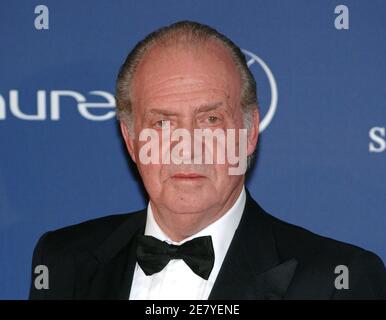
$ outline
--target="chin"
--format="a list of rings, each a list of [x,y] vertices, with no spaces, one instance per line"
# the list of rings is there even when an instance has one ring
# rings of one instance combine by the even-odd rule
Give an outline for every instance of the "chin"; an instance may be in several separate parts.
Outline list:
[[[187,195],[179,195],[168,201],[169,205],[168,204],[169,209],[178,214],[199,214],[208,209],[212,204],[212,200],[209,204],[202,196],[189,194]]]

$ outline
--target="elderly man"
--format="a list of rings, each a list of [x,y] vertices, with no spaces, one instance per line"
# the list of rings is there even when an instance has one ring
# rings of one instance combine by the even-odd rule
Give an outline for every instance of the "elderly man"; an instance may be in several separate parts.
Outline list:
[[[242,153],[250,159],[254,152],[258,138],[259,117],[255,81],[240,50],[233,42],[210,27],[197,23],[184,21],[156,30],[136,45],[127,58],[118,75],[116,97],[121,130],[128,152],[135,163],[149,197],[148,209],[134,213],[109,216],[47,233],[41,237],[35,249],[32,267],[43,265],[49,269],[49,289],[37,288],[34,273],[30,295],[32,299],[265,299],[319,299],[386,298],[385,266],[376,255],[363,249],[319,236],[299,227],[281,221],[266,213],[252,198],[244,186],[245,176],[243,170],[238,174],[229,173],[235,165],[227,156],[224,162],[218,161],[220,149],[227,154],[232,150],[240,155],[239,162],[243,162]],[[166,131],[173,134],[179,128],[190,134],[187,141],[196,143],[197,128],[207,132],[224,131],[225,140],[213,148],[207,148],[208,140],[199,141],[196,148],[186,142],[182,148],[167,158],[163,155],[177,145],[179,140],[154,140],[151,159],[159,161],[148,161],[148,149],[144,149],[151,138]],[[202,148],[211,155],[217,154],[213,162],[195,161]],[[230,143],[229,129],[234,130],[237,138]],[[247,129],[247,134],[242,136],[241,129]],[[182,155],[182,160],[170,161]],[[150,135],[143,134],[147,129]]]

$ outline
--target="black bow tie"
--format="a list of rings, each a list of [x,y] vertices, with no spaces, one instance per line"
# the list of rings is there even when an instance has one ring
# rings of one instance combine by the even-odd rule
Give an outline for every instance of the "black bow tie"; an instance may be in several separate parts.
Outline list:
[[[211,236],[198,237],[186,242],[181,245],[174,245],[163,242],[151,236],[140,235],[138,239],[137,254],[137,260],[139,265],[146,275],[151,275],[160,271],[168,264],[171,259],[183,259],[186,264],[198,275],[206,280],[208,279],[214,264],[214,251]]]

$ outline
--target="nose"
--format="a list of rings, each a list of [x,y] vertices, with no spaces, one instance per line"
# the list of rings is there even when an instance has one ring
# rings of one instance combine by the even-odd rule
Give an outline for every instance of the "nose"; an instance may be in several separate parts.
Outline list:
[[[196,129],[196,125],[194,119],[190,118],[184,118],[179,123],[179,127],[175,129],[171,132],[171,157],[172,163],[177,164],[191,164],[195,163],[196,154],[198,157],[201,150],[197,150],[197,145],[195,148],[195,143],[198,143],[195,140],[194,130]],[[201,147],[201,141],[200,144]]]

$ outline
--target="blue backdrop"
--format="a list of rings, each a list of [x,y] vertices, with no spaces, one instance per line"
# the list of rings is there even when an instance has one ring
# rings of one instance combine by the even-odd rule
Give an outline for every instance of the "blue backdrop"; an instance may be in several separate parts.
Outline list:
[[[140,1],[1,1],[0,10],[0,299],[25,299],[28,294],[32,250],[38,238],[43,232],[109,214],[128,212],[142,208],[146,205],[135,175],[130,170],[114,116],[114,83],[119,66],[135,43],[156,28],[184,19],[194,20],[211,25],[234,40],[239,46],[253,54],[248,56],[257,81],[262,114],[267,125],[260,137],[258,161],[249,178],[248,186],[255,199],[269,212],[280,218],[307,228],[317,233],[366,248],[378,254],[386,261],[385,235],[386,225],[386,101],[386,1],[344,1],[348,11],[334,11],[341,1],[223,1]],[[45,4],[49,11],[49,29],[36,29],[35,20],[42,12],[34,13],[38,4]],[[348,24],[348,29],[337,29],[337,25]],[[96,103],[92,109],[88,103]]]

